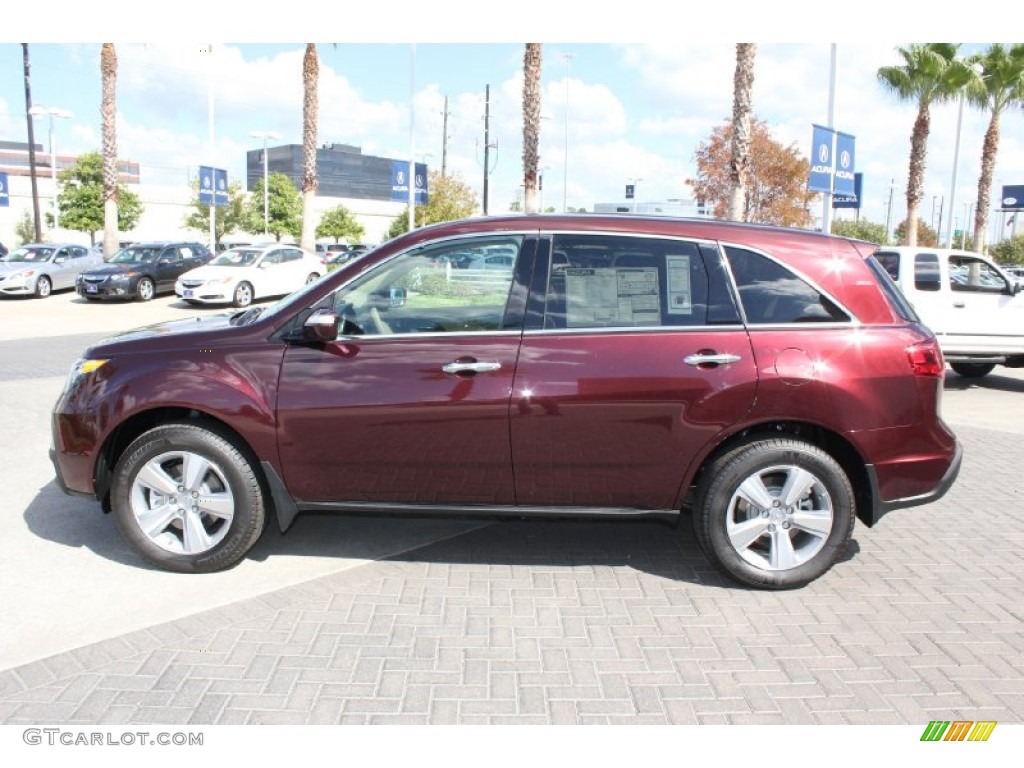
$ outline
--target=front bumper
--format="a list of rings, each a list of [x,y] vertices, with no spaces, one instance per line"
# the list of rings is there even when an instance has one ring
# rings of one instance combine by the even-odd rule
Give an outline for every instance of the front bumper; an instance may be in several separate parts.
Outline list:
[[[30,295],[35,293],[36,287],[36,280],[32,276],[27,278],[9,279],[11,278],[0,279],[0,294],[7,295]]]
[[[76,283],[76,292],[85,299],[130,299],[135,297],[135,286],[129,281],[109,281],[102,283]]]
[[[214,285],[204,284],[192,287],[186,287],[179,284],[175,287],[175,295],[188,302],[209,303],[229,303],[233,301],[234,284],[226,285]]]

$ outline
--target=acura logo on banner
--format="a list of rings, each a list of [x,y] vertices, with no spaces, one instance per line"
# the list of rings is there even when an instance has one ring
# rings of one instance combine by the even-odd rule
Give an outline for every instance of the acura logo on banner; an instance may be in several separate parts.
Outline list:
[[[391,200],[397,202],[407,202],[409,194],[408,176],[409,162],[393,160],[391,178]],[[414,196],[414,202],[418,205],[425,205],[428,199],[427,188],[427,165],[417,162],[413,179],[415,185]]]
[[[207,166],[200,166],[199,204],[206,205],[224,206],[228,204],[227,171],[223,169],[214,168]]]
[[[813,125],[812,148],[811,157],[818,161],[811,166],[808,182],[808,190],[846,196],[855,196],[855,137],[823,126]],[[838,168],[836,162],[838,158]]]

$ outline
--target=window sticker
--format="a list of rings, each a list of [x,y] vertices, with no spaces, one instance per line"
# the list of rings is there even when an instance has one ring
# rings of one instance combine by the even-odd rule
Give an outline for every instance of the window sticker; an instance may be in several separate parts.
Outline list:
[[[690,255],[666,255],[668,293],[667,314],[686,315],[691,315],[693,311],[690,275]]]
[[[652,267],[566,269],[566,323],[568,327],[631,326],[636,325],[660,325],[661,319],[657,268]]]

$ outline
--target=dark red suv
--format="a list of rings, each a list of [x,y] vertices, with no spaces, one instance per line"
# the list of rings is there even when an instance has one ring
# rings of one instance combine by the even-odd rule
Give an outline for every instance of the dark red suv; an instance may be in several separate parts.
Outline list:
[[[74,368],[53,415],[54,462],[64,490],[99,498],[125,537],[145,558],[174,571],[213,571],[231,566],[245,555],[272,516],[285,531],[299,512],[319,510],[679,519],[690,512],[698,541],[711,561],[740,582],[774,589],[802,585],[824,573],[845,550],[857,516],[870,527],[888,511],[937,500],[956,479],[962,451],[938,413],[944,363],[935,340],[871,256],[873,245],[801,231],[713,221],[591,215],[487,218],[447,223],[402,236],[269,308],[167,323],[123,334],[91,347]],[[435,265],[496,252],[513,254],[512,267],[474,271]]]

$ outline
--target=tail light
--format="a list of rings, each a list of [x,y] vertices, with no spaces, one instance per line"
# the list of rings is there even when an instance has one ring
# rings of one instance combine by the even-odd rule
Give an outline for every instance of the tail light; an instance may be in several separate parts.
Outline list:
[[[932,340],[907,347],[906,352],[913,374],[919,376],[929,376],[940,377],[944,375],[945,364],[940,350],[936,341]]]

